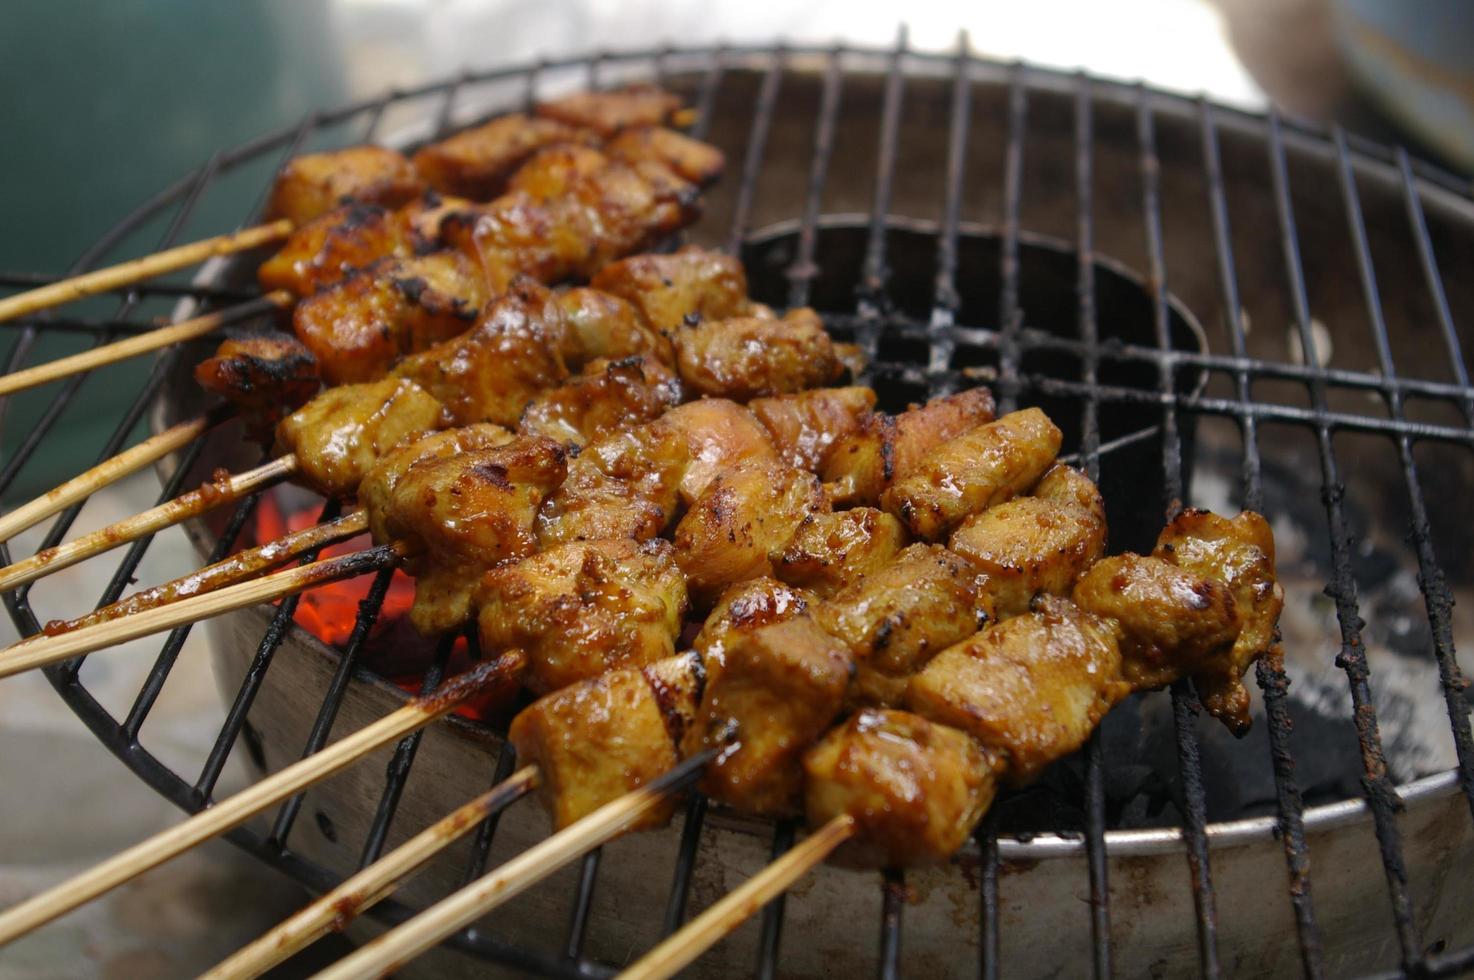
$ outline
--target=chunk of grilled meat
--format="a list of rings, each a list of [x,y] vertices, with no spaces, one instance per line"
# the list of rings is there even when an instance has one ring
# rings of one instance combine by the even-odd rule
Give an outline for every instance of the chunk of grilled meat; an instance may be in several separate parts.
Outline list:
[[[725,167],[725,157],[718,148],[668,128],[659,126],[642,126],[624,131],[609,142],[604,149],[612,156],[629,161],[653,160],[664,165],[686,180],[699,185],[709,184],[719,177]]]
[[[680,98],[652,84],[636,84],[613,90],[584,91],[539,104],[535,110],[539,117],[555,120],[574,127],[592,130],[606,138],[632,127],[660,125],[667,122],[681,107]]]
[[[900,868],[946,862],[965,842],[992,802],[1002,761],[962,731],[901,711],[866,708],[852,715],[847,721],[831,730],[804,755],[805,808],[809,824],[816,827],[843,813],[855,818],[857,835],[836,854],[841,861],[866,867]]]
[[[570,825],[598,808],[646,784],[674,767],[680,759],[676,747],[701,693],[700,659],[690,653],[644,667],[614,670],[547,695],[525,708],[513,721],[508,734],[521,765],[537,765],[541,776],[538,794],[551,816],[555,831]],[[664,825],[673,813],[677,802],[673,797],[656,805],[627,829],[636,830]]]
[[[369,529],[375,540],[382,542],[392,540],[383,522],[390,496],[401,477],[413,466],[424,460],[448,458],[472,451],[504,445],[512,441],[515,435],[500,426],[488,423],[430,432],[408,438],[378,460],[365,474],[358,487],[357,495],[369,518]]]
[[[564,358],[570,366],[581,366],[597,359],[618,360],[637,355],[651,355],[665,365],[674,365],[674,352],[669,340],[647,325],[636,308],[624,299],[592,288],[573,288],[558,293],[557,300],[566,322]]]
[[[731,636],[726,644],[724,665],[717,675],[708,679],[696,716],[682,746],[688,756],[711,746],[720,752],[707,767],[700,788],[714,800],[764,815],[794,813],[801,803],[803,753],[829,726],[841,710],[851,671],[851,658],[843,645],[804,614],[787,620]]]
[[[307,296],[386,256],[408,257],[413,254],[418,243],[414,230],[402,216],[381,206],[368,204],[350,204],[327,212],[297,228],[288,238],[281,249],[258,267],[257,278],[263,290],[285,289],[299,296]]]
[[[368,470],[404,440],[444,426],[446,420],[440,402],[411,380],[391,377],[368,383],[341,386],[324,391],[282,421],[276,429],[277,447],[281,452],[295,454],[302,477],[311,486],[328,497],[351,498]]]
[[[554,120],[515,113],[493,119],[426,146],[413,155],[413,165],[417,172],[437,191],[482,201],[491,199],[505,190],[508,179],[518,167],[537,151],[549,146],[562,143],[591,142],[597,138],[589,131]]]
[[[791,310],[781,319],[758,315],[686,323],[672,334],[680,377],[687,387],[700,394],[743,401],[762,396],[797,392],[837,381],[844,370],[834,354],[833,345],[817,314],[809,308]]]
[[[820,598],[829,598],[844,589],[857,583],[891,563],[908,542],[908,536],[898,520],[879,510],[861,507],[839,512],[816,512],[807,516],[773,563],[777,579],[811,591]]]
[[[487,299],[478,269],[470,259],[454,251],[440,251],[421,256],[381,259],[338,283],[300,301],[293,314],[293,326],[298,337],[311,349],[323,366],[323,375],[333,384],[365,381],[384,375],[399,359],[468,330]]]
[[[1186,509],[1162,531],[1153,554],[1184,569],[1222,583],[1231,594],[1241,628],[1230,651],[1193,673],[1193,684],[1208,711],[1239,735],[1249,729],[1249,693],[1240,680],[1252,662],[1269,653],[1277,643],[1277,622],[1284,603],[1283,590],[1276,581],[1274,536],[1263,516],[1247,510],[1231,520],[1202,510]]]
[[[724,319],[753,312],[745,272],[740,262],[734,257],[688,244],[674,253],[636,255],[608,265],[593,278],[591,286],[599,291],[620,297],[633,305],[653,328],[670,336],[688,322]]]
[[[1031,488],[1051,465],[1060,448],[1062,433],[1042,411],[1030,407],[977,427],[939,446],[909,474],[882,493],[881,506],[901,519],[916,536],[928,540],[938,540],[968,516],[1005,501]]]
[[[838,442],[858,432],[874,406],[877,394],[867,386],[818,389],[754,400],[747,405],[768,432],[775,447],[789,465],[818,473]]]
[[[267,218],[286,217],[299,227],[349,201],[395,207],[406,203],[424,190],[424,183],[408,159],[394,150],[372,145],[361,145],[335,151],[297,156],[288,162],[276,176],[267,207]]]
[[[570,374],[561,356],[566,323],[551,291],[526,277],[513,282],[512,288],[489,304],[471,330],[405,358],[395,370],[398,375],[412,379],[440,399],[452,419],[459,424],[489,421],[510,427],[516,426],[525,406],[542,390],[561,384]]]
[[[879,505],[882,493],[896,481],[906,478],[940,445],[978,425],[994,421],[994,400],[986,388],[975,388],[957,394],[935,398],[923,405],[913,406],[896,416],[876,413],[861,419],[857,431],[837,439],[819,470],[836,503]]]
[[[643,666],[673,655],[687,601],[686,584],[673,559],[670,543],[660,540],[639,543],[626,539],[564,544],[492,570],[483,577],[475,600],[479,605],[479,633],[482,651],[520,649],[530,658],[526,686],[535,693],[547,693],[613,669]]]
[[[1031,496],[1021,496],[966,518],[949,539],[951,549],[969,560],[987,577],[985,588],[993,598],[997,615],[1005,617],[1025,612],[1034,594],[1068,595],[1075,581],[1104,554],[1106,539],[1104,504],[1094,484],[1083,474],[1063,464],[1056,464],[1041,480]]]
[[[567,469],[561,446],[541,437],[519,437],[501,446],[423,460],[409,468],[395,483],[380,513],[371,519],[387,539],[401,545],[410,556],[406,568],[418,578],[410,622],[423,634],[434,635],[464,623],[469,615],[471,597],[483,572],[505,560],[523,558],[537,551],[534,521],[540,503],[563,481]]]
[[[596,437],[656,419],[681,400],[681,387],[674,374],[655,357],[635,355],[615,361],[600,359],[591,362],[577,375],[561,386],[547,390],[533,398],[524,408],[518,428],[521,433],[542,435],[570,446],[581,447]]]
[[[814,595],[771,578],[763,577],[737,583],[727,588],[718,599],[692,643],[692,649],[701,654],[709,678],[716,677],[725,665],[727,646],[737,634],[749,632],[771,624],[785,621],[806,612],[815,601]]]
[[[939,653],[908,683],[904,701],[909,709],[933,721],[964,730],[1009,763],[1009,778],[1014,784],[1029,782],[1048,764],[1078,749],[1105,714],[1132,690],[1122,676],[1117,623],[1088,613],[1062,597],[1040,596],[1032,612],[998,623]]]
[[[260,442],[270,442],[274,429],[284,416],[298,409],[316,394],[321,386],[318,363],[309,350],[289,334],[271,333],[228,338],[222,342],[213,356],[200,362],[194,370],[194,378],[205,390],[221,396],[236,407],[250,437]]]
[[[897,558],[815,606],[811,612],[817,623],[844,643],[856,662],[856,677],[848,696],[854,703],[893,706],[899,703],[909,677],[940,651],[969,636],[992,617],[975,571],[966,561],[939,545],[915,544],[901,551]]]
[[[687,578],[694,598],[700,606],[714,599],[727,585],[748,579],[773,575],[773,560],[783,552],[804,520],[811,515],[828,512],[829,505],[817,476],[771,460],[759,459],[739,463],[722,471],[710,482],[675,528],[674,539],[676,559]]]

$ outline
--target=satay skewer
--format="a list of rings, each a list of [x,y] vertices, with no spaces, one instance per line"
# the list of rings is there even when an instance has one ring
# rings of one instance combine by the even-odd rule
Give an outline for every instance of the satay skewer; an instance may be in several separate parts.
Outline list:
[[[256,490],[282,481],[298,471],[296,456],[288,454],[239,474],[222,474],[215,480],[148,510],[71,541],[44,550],[0,570],[0,591],[10,590],[99,554],[239,499]]]
[[[199,980],[252,980],[331,931],[340,931],[356,916],[391,894],[403,879],[486,820],[537,787],[540,775],[535,766],[527,766],[435,823],[317,899],[201,976]]]
[[[202,843],[237,826],[271,806],[308,789],[370,753],[443,716],[492,684],[504,681],[508,659],[486,662],[450,680],[436,693],[412,699],[401,708],[255,784],[54,887],[0,913],[0,945],[4,945]]]

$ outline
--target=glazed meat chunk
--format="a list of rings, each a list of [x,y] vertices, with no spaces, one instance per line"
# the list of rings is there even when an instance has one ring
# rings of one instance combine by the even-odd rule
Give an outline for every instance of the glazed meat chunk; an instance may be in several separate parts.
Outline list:
[[[327,389],[282,421],[277,428],[277,447],[284,453],[294,453],[305,482],[326,496],[343,498],[352,497],[369,468],[403,441],[444,425],[441,403],[413,382],[402,378],[387,378],[374,382]]]
[[[635,668],[616,669],[545,696],[523,710],[513,721],[508,734],[521,765],[537,765],[541,776],[538,795],[550,813],[555,831],[559,830],[665,773],[680,761],[670,730],[681,726],[699,689],[698,665],[689,654],[643,670]],[[663,825],[673,813],[677,801],[672,797],[652,808],[628,829],[637,830]]]
[[[665,165],[685,180],[702,185],[710,183],[718,178],[726,165],[722,151],[713,146],[666,127],[644,126],[625,131],[609,142],[606,149],[610,155],[630,161],[653,160]]]
[[[517,425],[525,406],[540,392],[563,382],[570,375],[559,351],[563,345],[564,321],[551,291],[529,279],[517,279],[511,291],[490,303],[472,329],[402,360],[395,373],[410,378],[437,397],[458,425],[487,421],[510,427]]]
[[[941,652],[909,681],[905,706],[928,719],[966,731],[1009,763],[1012,782],[1030,782],[1047,764],[1078,749],[1110,708],[1130,693],[1131,687],[1122,677],[1116,625],[1082,610],[1066,599],[1048,596],[1036,600],[1035,611],[988,627],[971,638]]]
[[[876,396],[872,388],[856,387],[824,388],[768,398],[754,399],[748,406],[768,432],[775,448],[789,465],[818,473],[838,442],[857,433],[875,405]]]
[[[838,439],[827,455],[820,471],[836,503],[861,503],[873,506],[879,505],[882,493],[898,480],[906,478],[941,444],[977,426],[994,420],[994,403],[991,393],[984,387],[934,399],[924,405],[914,406],[894,417],[881,413],[872,414],[861,419],[856,431]]]
[[[1001,762],[964,732],[903,711],[866,708],[832,730],[805,754],[805,809],[810,826],[817,827],[844,813],[857,821],[857,836],[839,852],[840,860],[865,867],[894,868],[943,863],[962,847],[993,800]]]
[[[298,296],[307,296],[382,258],[392,256],[407,257],[413,253],[416,243],[412,229],[400,216],[382,207],[365,204],[352,204],[328,212],[296,229],[278,252],[259,266],[257,276],[263,290],[285,289]]]
[[[713,479],[679,523],[674,531],[676,558],[698,602],[708,602],[729,584],[752,578],[772,576],[774,558],[783,551],[802,522],[811,515],[828,511],[828,504],[817,476],[768,460],[752,460],[727,469]]]
[[[408,159],[396,151],[373,145],[360,145],[336,151],[301,155],[290,160],[276,176],[267,208],[267,218],[286,217],[299,227],[348,201],[394,207],[404,204],[422,192],[425,185]]]
[[[806,612],[816,599],[813,595],[771,578],[756,578],[732,585],[720,596],[692,643],[692,649],[701,654],[709,678],[715,678],[725,665],[727,646],[736,635],[749,632],[771,624],[786,621]]]
[[[613,90],[580,92],[538,105],[536,111],[539,116],[579,128],[593,130],[606,138],[628,128],[659,125],[668,121],[681,107],[680,98],[651,84],[639,84]]]
[[[437,191],[477,200],[489,200],[503,191],[510,175],[535,152],[555,144],[589,140],[591,135],[575,127],[550,119],[536,118],[515,112],[463,131],[418,150],[413,157],[414,168]]]
[[[669,335],[688,322],[724,319],[751,313],[746,276],[740,261],[722,253],[688,245],[670,254],[646,254],[633,256],[608,265],[593,278],[591,285],[594,289],[620,297],[633,305],[653,328]]]
[[[481,573],[504,561],[526,557],[536,550],[534,523],[539,505],[562,481],[567,471],[561,446],[539,437],[520,437],[502,446],[424,460],[408,469],[396,482],[381,513],[373,518],[387,536],[408,553],[407,569],[417,577],[415,601],[410,614],[411,623],[423,634],[434,635],[465,622]]]
[[[293,313],[294,331],[322,362],[324,376],[333,384],[367,381],[384,375],[399,359],[470,329],[487,298],[474,263],[455,251],[442,251],[422,256],[383,259],[300,302]]]
[[[580,374],[561,386],[544,391],[526,405],[519,423],[519,431],[525,434],[539,434],[571,446],[581,447],[598,436],[654,420],[680,401],[681,388],[674,374],[655,357],[633,356],[618,361],[598,360],[589,363]]]
[[[378,543],[388,543],[391,539],[383,523],[388,500],[399,480],[410,468],[423,460],[446,458],[475,450],[491,448],[511,442],[514,434],[499,426],[487,423],[432,432],[409,438],[379,459],[366,473],[358,486],[358,499],[369,516],[371,534]]]
[[[667,426],[680,435],[688,461],[680,477],[679,492],[683,503],[693,504],[718,474],[745,461],[777,459],[777,455],[764,429],[745,407],[724,399],[703,399],[674,408],[655,424]]]
[[[686,386],[699,394],[743,401],[765,395],[792,393],[834,382],[844,371],[817,314],[809,308],[791,310],[781,319],[763,316],[744,316],[685,324],[673,334],[679,375]]]
[[[984,573],[998,616],[1005,617],[1023,613],[1038,592],[1065,596],[1082,573],[1103,555],[1106,539],[1103,501],[1086,476],[1059,463],[1042,479],[1033,496],[1019,497],[966,518],[950,538],[950,547]]]
[[[991,614],[981,603],[977,574],[966,561],[937,545],[916,544],[904,549],[896,559],[813,608],[812,616],[828,632],[842,641],[855,659],[857,671],[850,699],[861,704],[897,705],[905,687],[907,678],[943,649],[975,633]]]
[[[648,326],[634,306],[619,297],[590,288],[573,288],[560,293],[556,298],[567,325],[563,355],[570,366],[580,366],[598,359],[616,360],[639,355],[650,355],[667,365],[674,365],[674,352],[668,339]]]
[[[530,661],[525,684],[535,693],[547,693],[616,668],[643,666],[673,655],[686,605],[686,586],[668,543],[660,540],[641,543],[626,539],[562,545],[489,571],[482,579],[477,599],[480,605],[479,630],[482,651],[521,649]]]
[[[892,562],[907,542],[907,535],[900,522],[890,515],[876,509],[860,507],[836,513],[820,512],[807,516],[782,552],[774,561],[775,575],[785,582],[810,590],[820,597],[827,598],[875,573]]]
[[[316,394],[321,386],[318,364],[310,351],[289,334],[271,333],[229,338],[222,342],[213,356],[199,363],[194,370],[195,380],[206,390],[223,397],[237,407],[251,437],[268,443],[274,429],[284,416],[298,409]]]
[[[1060,448],[1062,434],[1041,410],[1030,408],[1008,414],[994,422],[979,426],[941,445],[909,475],[901,479],[882,495],[882,507],[900,518],[916,536],[936,541],[968,516],[1009,499],[1031,488],[1051,465]]]
[[[685,756],[712,747],[720,752],[707,767],[700,789],[717,801],[760,814],[795,813],[801,804],[803,753],[840,713],[852,662],[844,646],[817,626],[810,618],[802,615],[748,632],[737,632],[728,638],[724,665],[717,675],[709,678],[693,725],[684,742]]]

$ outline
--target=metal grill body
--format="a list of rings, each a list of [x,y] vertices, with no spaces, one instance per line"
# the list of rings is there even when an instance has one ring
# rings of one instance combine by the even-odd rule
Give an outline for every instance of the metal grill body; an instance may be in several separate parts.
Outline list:
[[[1066,430],[1066,449],[1104,488],[1115,550],[1149,548],[1154,531],[1183,505],[1259,509],[1275,523],[1286,590],[1286,663],[1259,663],[1254,734],[1237,744],[1202,716],[1188,687],[1131,699],[1037,788],[1000,802],[953,867],[883,877],[825,868],[700,963],[709,972],[816,975],[852,970],[939,975],[1118,972],[1451,974],[1474,966],[1474,884],[1474,752],[1457,642],[1474,630],[1452,599],[1474,585],[1473,542],[1461,509],[1474,477],[1474,398],[1458,327],[1474,321],[1474,213],[1467,187],[1396,152],[1332,132],[1079,76],[907,51],[777,48],[626,53],[473,74],[325,114],[216,157],[136,210],[77,262],[79,269],[186,234],[200,201],[235,180],[261,186],[292,153],[372,139],[411,143],[559,90],[655,77],[699,108],[698,134],[722,147],[733,165],[691,239],[741,251],[757,298],[776,305],[814,304],[836,334],[864,346],[885,408],[986,382],[1004,407],[1038,403]],[[406,695],[358,664],[390,579],[378,575],[343,652],[329,649],[290,625],[296,602],[233,614],[209,625],[227,706],[219,735],[191,771],[175,771],[148,751],[146,721],[189,631],[170,634],[134,704],[112,712],[90,696],[85,665],[52,668],[50,681],[115,754],[183,809],[203,806],[234,749],[271,770],[394,708]],[[696,797],[670,830],[619,840],[454,939],[439,968],[466,954],[549,975],[604,976],[791,844],[796,829],[713,810]],[[510,770],[514,760],[495,734],[458,721],[415,735],[231,836],[314,889],[325,889]],[[250,294],[247,262],[186,285],[150,286],[99,312],[20,325],[6,366],[20,367],[49,330],[105,341],[139,328],[143,311],[178,299],[214,307]],[[374,913],[396,922],[545,833],[542,817],[523,805],[449,852]],[[164,354],[100,457],[113,454],[145,415],[162,425],[198,410],[201,397],[187,380],[200,346]],[[11,488],[97,380],[82,376],[57,387],[4,459],[0,491]],[[254,464],[229,437],[204,439],[169,465],[165,498],[215,467]],[[256,498],[195,528],[204,554],[228,554],[259,503]],[[150,542],[127,550],[101,604],[124,592]],[[40,628],[29,588],[5,598],[23,633]],[[438,685],[451,647],[447,640],[422,686]],[[61,540],[79,512],[56,519],[42,546]]]

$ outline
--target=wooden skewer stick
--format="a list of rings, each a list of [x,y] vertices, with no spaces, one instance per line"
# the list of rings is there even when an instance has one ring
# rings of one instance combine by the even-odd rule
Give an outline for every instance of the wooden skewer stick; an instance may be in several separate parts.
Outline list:
[[[146,256],[62,280],[0,300],[0,322],[78,300],[206,261],[214,257],[233,254],[286,238],[295,227],[290,220],[284,218],[265,224],[175,247]]]
[[[664,980],[688,965],[711,946],[727,935],[825,859],[834,849],[854,835],[856,828],[854,818],[841,813],[661,943],[620,975],[623,980]]]
[[[694,776],[715,755],[710,749],[688,759],[650,783],[607,804],[550,837],[394,929],[385,933],[316,976],[321,980],[385,976],[443,939],[546,877],[584,853],[611,840]]]
[[[297,461],[294,455],[288,454],[241,474],[230,475],[179,496],[165,503],[69,542],[41,551],[29,558],[0,569],[0,591],[9,590],[144,536],[238,499],[259,488],[281,481],[296,471]]]
[[[237,826],[259,812],[322,781],[367,754],[444,715],[492,683],[499,682],[506,660],[486,662],[447,682],[439,692],[412,700],[387,716],[264,779],[254,785],[66,881],[0,913],[0,947],[187,850]]]
[[[329,558],[131,615],[52,635],[36,635],[0,651],[0,678],[60,661],[263,602],[269,602],[313,586],[372,572],[396,563],[402,555],[395,545],[381,545],[351,554]]]
[[[400,881],[486,819],[535,788],[541,776],[535,766],[528,766],[437,822],[347,880],[202,975],[198,980],[253,980],[330,931],[341,931],[352,919],[393,892]]]
[[[206,314],[71,355],[8,374],[0,376],[0,398],[72,375],[122,361],[157,349],[206,335],[225,325],[260,315],[271,310],[288,306],[295,300],[289,291],[275,290],[255,299],[224,310]],[[33,294],[27,293],[11,299],[22,299]],[[1,307],[12,300],[0,300]]]
[[[209,415],[202,415],[179,423],[118,454],[36,498],[0,517],[0,542],[8,541],[12,537],[85,498],[100,489],[186,446],[216,423],[217,419]]]
[[[132,615],[188,598],[213,592],[284,564],[306,552],[348,539],[367,530],[367,512],[360,510],[333,520],[292,532],[257,547],[239,552],[221,561],[161,585],[149,587],[78,618],[47,626],[47,632],[53,635]]]

